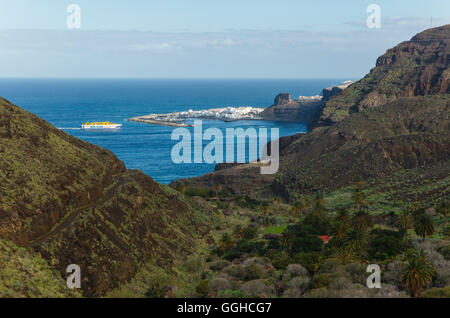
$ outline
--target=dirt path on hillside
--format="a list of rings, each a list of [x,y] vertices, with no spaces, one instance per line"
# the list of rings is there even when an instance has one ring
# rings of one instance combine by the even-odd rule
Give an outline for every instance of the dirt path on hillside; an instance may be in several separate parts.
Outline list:
[[[96,201],[92,202],[85,206],[73,210],[67,214],[62,221],[52,228],[49,232],[25,245],[28,246],[36,246],[41,244],[48,239],[56,234],[69,227],[72,222],[78,217],[80,213],[88,209],[90,209],[103,204],[114,197],[116,191],[119,187],[125,183],[124,174],[114,177],[114,184],[108,188],[102,197]]]

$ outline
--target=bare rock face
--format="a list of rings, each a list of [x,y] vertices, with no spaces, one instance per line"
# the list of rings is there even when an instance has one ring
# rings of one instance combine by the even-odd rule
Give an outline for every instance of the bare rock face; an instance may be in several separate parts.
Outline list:
[[[291,103],[292,102],[291,97],[292,96],[288,93],[280,93],[275,97],[274,104],[276,106],[278,106]]]
[[[266,120],[298,122],[309,123],[312,119],[314,115],[317,111],[322,105],[322,100],[293,101],[289,93],[281,93],[274,99],[274,104],[265,110],[262,114],[262,118]]]

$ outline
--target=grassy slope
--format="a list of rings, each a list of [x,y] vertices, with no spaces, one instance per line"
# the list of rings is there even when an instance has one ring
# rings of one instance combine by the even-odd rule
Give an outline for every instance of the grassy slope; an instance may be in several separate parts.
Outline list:
[[[73,137],[61,131],[34,115],[2,99],[0,105],[0,237],[38,252],[65,278],[65,267],[70,264],[81,265],[83,294],[87,296],[101,296],[129,280],[149,261],[160,267],[169,268],[187,255],[203,249],[210,242],[209,225],[213,217],[190,205],[181,194],[168,187],[160,185],[139,171],[127,171],[122,163],[111,152]]]
[[[112,175],[125,170],[123,164],[111,152],[75,138],[57,129],[38,117],[10,103],[4,99],[0,100],[0,236],[8,239],[17,243],[23,243],[44,233],[63,217],[65,212],[73,208],[82,206],[102,195],[103,189],[113,182]]]
[[[80,297],[78,292],[69,290],[66,286],[65,281],[53,270],[49,267],[45,260],[28,252],[26,249],[18,247],[12,243],[4,240],[0,240],[0,297],[14,298],[43,297],[57,298],[62,297]]]

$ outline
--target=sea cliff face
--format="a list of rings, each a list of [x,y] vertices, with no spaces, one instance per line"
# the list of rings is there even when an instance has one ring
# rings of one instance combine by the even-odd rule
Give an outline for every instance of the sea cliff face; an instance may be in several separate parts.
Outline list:
[[[278,121],[301,122],[306,124],[309,126],[320,114],[325,102],[331,98],[345,90],[352,82],[326,88],[323,89],[322,96],[300,96],[297,100],[292,100],[290,93],[281,93],[276,96],[273,105],[267,108],[262,112],[261,117],[266,120]]]
[[[320,98],[308,100],[292,100],[290,94],[286,93],[281,93],[275,97],[274,104],[266,109],[264,111],[260,116],[265,120],[298,122],[309,123],[316,112],[322,105],[322,101]]]

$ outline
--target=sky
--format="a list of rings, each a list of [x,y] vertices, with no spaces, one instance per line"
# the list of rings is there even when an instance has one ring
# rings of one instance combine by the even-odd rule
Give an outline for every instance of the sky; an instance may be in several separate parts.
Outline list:
[[[357,79],[365,75],[375,64],[376,58],[395,45],[428,28],[450,23],[450,0],[348,0],[344,1],[258,0],[167,0],[161,1],[145,0],[0,0],[0,77],[124,78],[342,78]],[[80,28],[70,29],[67,24],[69,4],[77,4],[80,9]],[[366,10],[372,3],[380,7],[380,28],[368,28],[366,20],[372,14]]]

